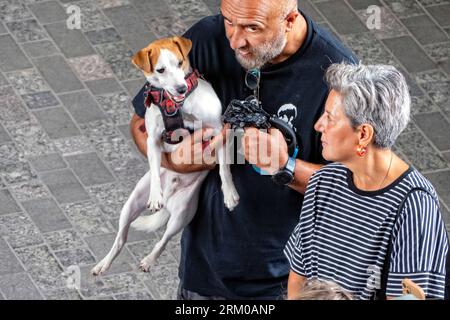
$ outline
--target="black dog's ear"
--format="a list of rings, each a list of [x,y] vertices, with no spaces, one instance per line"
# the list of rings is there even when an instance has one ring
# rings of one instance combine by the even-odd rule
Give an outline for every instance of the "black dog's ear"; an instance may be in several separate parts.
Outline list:
[[[132,63],[142,70],[147,73],[153,73],[153,66],[151,57],[152,53],[152,49],[150,48],[144,48],[135,54],[132,59]]]
[[[176,36],[172,38],[172,41],[176,44],[182,55],[186,60],[192,47],[192,41],[188,39],[183,37]]]

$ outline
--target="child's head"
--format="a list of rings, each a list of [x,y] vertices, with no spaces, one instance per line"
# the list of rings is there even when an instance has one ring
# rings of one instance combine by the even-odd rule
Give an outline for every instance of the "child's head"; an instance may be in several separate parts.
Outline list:
[[[354,300],[350,293],[334,282],[330,281],[324,281],[315,279],[311,279],[306,281],[302,287],[299,293],[290,300]]]

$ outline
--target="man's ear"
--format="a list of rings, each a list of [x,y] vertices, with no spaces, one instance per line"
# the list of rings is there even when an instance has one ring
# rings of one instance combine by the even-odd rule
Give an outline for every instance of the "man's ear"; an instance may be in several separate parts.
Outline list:
[[[192,41],[188,39],[183,37],[176,36],[172,38],[172,41],[176,44],[180,51],[182,55],[186,60],[192,47]]]
[[[297,11],[292,11],[287,15],[285,19],[286,19],[287,24],[286,25],[286,30],[287,32],[291,31],[295,23],[295,22],[299,15],[299,12]]]
[[[153,71],[153,66],[151,57],[152,51],[152,49],[144,48],[135,54],[132,59],[133,64],[147,73],[152,73]]]

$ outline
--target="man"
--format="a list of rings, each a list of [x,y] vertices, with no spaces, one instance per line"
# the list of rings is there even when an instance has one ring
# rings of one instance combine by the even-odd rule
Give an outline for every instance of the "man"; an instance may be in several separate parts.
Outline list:
[[[297,10],[297,0],[272,1],[268,0],[222,0],[221,5],[221,14],[203,19],[188,30],[185,36],[193,41],[193,47],[190,56],[191,64],[212,84],[222,103],[224,111],[232,99],[244,99],[253,93],[246,85],[244,80],[248,69],[261,68],[259,95],[263,107],[268,113],[276,115],[290,108],[292,115],[289,122],[295,129],[300,149],[298,156],[287,166],[289,156],[285,140],[279,131],[275,129],[265,132],[250,128],[246,129],[242,140],[246,159],[259,159],[253,164],[271,173],[294,171],[294,180],[282,186],[275,183],[271,177],[257,173],[249,163],[231,165],[233,179],[240,197],[240,202],[233,212],[229,212],[224,205],[219,175],[217,166],[193,164],[176,164],[171,158],[180,151],[202,141],[198,138],[186,139],[181,143],[174,155],[163,154],[162,166],[181,172],[211,169],[202,186],[197,213],[189,226],[184,230],[181,243],[180,283],[179,298],[184,299],[280,299],[285,292],[289,266],[283,254],[283,248],[298,220],[303,198],[303,193],[310,177],[323,163],[320,147],[320,137],[312,127],[322,113],[328,90],[323,78],[325,69],[333,62],[350,61],[356,62],[350,51],[329,34]],[[141,91],[133,101],[136,112],[131,122],[131,131],[137,145],[144,155],[146,135],[140,130],[145,112]],[[258,144],[268,144],[268,155],[278,155],[278,157],[254,157],[258,152]],[[194,136],[202,136],[197,131]]]

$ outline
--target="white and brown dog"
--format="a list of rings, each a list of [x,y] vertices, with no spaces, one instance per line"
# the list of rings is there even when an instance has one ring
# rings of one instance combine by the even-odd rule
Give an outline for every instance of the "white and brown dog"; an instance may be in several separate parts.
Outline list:
[[[150,254],[141,261],[140,269],[147,272],[161,254],[170,239],[189,224],[196,212],[200,187],[208,172],[204,171],[182,174],[161,167],[161,152],[172,152],[178,147],[163,139],[163,133],[167,127],[168,116],[163,117],[163,112],[177,112],[177,106],[182,106],[182,119],[185,128],[193,129],[195,121],[201,121],[203,127],[214,128],[218,132],[222,129],[221,114],[222,108],[219,100],[210,84],[200,78],[194,76],[188,60],[188,54],[192,47],[191,41],[180,36],[156,41],[140,51],[132,58],[132,62],[142,70],[151,88],[156,88],[156,94],[161,100],[166,99],[165,109],[161,109],[161,104],[155,105],[155,92],[149,91],[146,100],[148,106],[145,117],[145,126],[148,134],[147,147],[147,154],[150,170],[140,180],[121,211],[117,236],[110,251],[92,270],[92,274],[101,275],[108,269],[125,244],[130,226],[143,231],[154,231],[167,224],[163,237],[155,246]],[[239,197],[232,180],[230,169],[225,160],[225,148],[218,148],[217,154],[225,204],[230,211],[238,204]],[[154,214],[137,218],[148,207]]]

